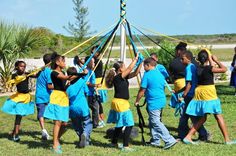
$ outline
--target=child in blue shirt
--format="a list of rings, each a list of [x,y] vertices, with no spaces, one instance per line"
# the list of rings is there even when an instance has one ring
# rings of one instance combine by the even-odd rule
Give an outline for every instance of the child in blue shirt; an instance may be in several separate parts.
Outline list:
[[[49,102],[51,91],[53,88],[51,77],[51,68],[47,67],[45,69],[40,72],[36,82],[36,88],[35,101],[37,109],[37,119],[39,120],[40,126],[42,130],[42,139],[47,140],[49,139],[49,135],[47,131],[44,126],[44,120],[43,113],[44,115],[45,108]],[[45,65],[49,64],[51,60],[51,54],[46,54],[43,56],[43,60],[45,64]]]
[[[178,136],[182,141],[187,134],[189,130],[188,124],[188,120],[190,117],[190,116],[186,114],[186,109],[189,103],[192,99],[194,95],[195,90],[197,83],[197,70],[196,66],[192,63],[191,64],[192,57],[192,53],[189,51],[187,51],[182,55],[181,60],[184,65],[186,65],[185,72],[185,80],[186,85],[183,92],[183,98],[185,103],[182,114],[179,121],[178,132]],[[208,139],[208,135],[209,135],[203,125],[198,131],[199,133],[199,139],[205,141]],[[193,123],[197,122],[197,118],[193,117],[191,117],[191,119]]]
[[[87,83],[88,87],[89,90],[87,96],[88,94],[88,102],[89,106],[92,111],[92,116],[93,128],[97,128],[99,124],[99,103],[96,97],[95,90],[95,88],[101,86],[100,84],[94,84],[96,83],[96,79],[94,71],[93,73],[94,64],[95,66],[94,59],[93,57],[88,64],[87,67],[88,73],[85,79]],[[90,58],[88,57],[86,57],[85,60],[85,62]]]
[[[167,149],[175,145],[177,142],[172,135],[171,136],[168,130],[165,126],[160,119],[161,109],[164,108],[166,102],[165,89],[165,81],[163,75],[162,77],[160,71],[155,69],[156,65],[156,61],[152,58],[147,58],[144,62],[144,66],[145,72],[143,78],[142,77],[141,87],[138,93],[135,104],[136,106],[139,105],[139,102],[143,95],[145,94],[146,99],[147,103],[147,109],[149,117],[149,123],[152,139],[151,137],[151,142],[150,144],[154,146],[160,146],[160,139],[162,139],[165,143],[164,149]]]
[[[84,78],[80,78],[78,77],[70,82],[70,84],[67,89],[66,91],[69,98],[69,104],[70,102],[69,111],[69,115],[71,119],[72,123],[72,125],[80,139],[79,147],[84,147],[88,145],[89,145],[91,130],[92,132],[92,121],[90,117],[90,111],[88,105],[87,98],[86,100],[86,95],[89,91]],[[70,67],[67,71],[68,76],[73,75],[77,72],[75,67]]]

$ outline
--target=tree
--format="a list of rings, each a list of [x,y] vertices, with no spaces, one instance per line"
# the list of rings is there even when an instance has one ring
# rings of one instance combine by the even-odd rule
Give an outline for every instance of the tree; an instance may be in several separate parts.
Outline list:
[[[77,41],[81,41],[86,35],[90,34],[89,32],[90,26],[87,21],[86,18],[88,14],[88,8],[83,6],[83,1],[85,0],[72,0],[75,6],[73,9],[74,10],[76,14],[75,16],[76,20],[75,24],[73,24],[69,22],[68,24],[68,28],[64,27],[67,31],[75,37]]]
[[[9,24],[5,22],[1,21],[0,22],[0,61],[2,64],[0,67],[0,79],[4,88],[6,87],[5,85],[7,81],[11,78],[11,74],[13,70],[15,61],[21,57],[23,57],[34,47],[36,47],[42,44],[43,37],[40,32],[23,25]]]

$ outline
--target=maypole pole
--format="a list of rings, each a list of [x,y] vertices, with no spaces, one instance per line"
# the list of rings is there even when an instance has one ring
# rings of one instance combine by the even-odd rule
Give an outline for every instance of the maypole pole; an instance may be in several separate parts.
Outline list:
[[[126,32],[125,28],[126,24],[126,0],[120,0],[120,11],[121,25],[120,29],[121,35],[120,34],[121,38],[120,53],[120,60],[124,62],[125,64],[126,58]]]

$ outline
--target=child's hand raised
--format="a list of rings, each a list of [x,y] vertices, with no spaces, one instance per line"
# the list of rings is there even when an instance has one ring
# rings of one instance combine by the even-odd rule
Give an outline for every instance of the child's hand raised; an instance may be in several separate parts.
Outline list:
[[[212,60],[215,62],[219,61],[218,60],[218,58],[214,55],[212,55]]]

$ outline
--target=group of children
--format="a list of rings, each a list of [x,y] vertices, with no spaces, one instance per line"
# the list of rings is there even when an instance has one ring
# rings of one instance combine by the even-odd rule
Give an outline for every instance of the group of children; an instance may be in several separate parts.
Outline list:
[[[45,66],[41,71],[33,75],[26,72],[26,63],[23,61],[17,61],[15,64],[15,72],[12,76],[10,83],[16,84],[17,89],[17,93],[11,96],[3,105],[1,109],[4,112],[16,116],[14,127],[11,135],[13,141],[17,142],[20,141],[19,133],[21,120],[23,116],[26,116],[34,113],[34,103],[32,101],[29,89],[29,78],[32,77],[37,78],[36,86],[35,101],[37,109],[37,115],[42,131],[42,139],[46,140],[50,137],[44,125],[44,118],[50,119],[54,121],[53,136],[53,145],[52,150],[56,153],[62,153],[62,149],[60,143],[60,139],[66,130],[67,123],[71,118],[72,125],[80,140],[79,147],[84,147],[90,144],[90,135],[93,128],[97,128],[105,126],[102,107],[101,100],[106,100],[106,90],[100,91],[102,98],[96,93],[96,88],[101,86],[100,84],[96,84],[96,77],[93,71],[94,65],[94,60],[100,55],[98,54],[94,57],[86,57],[84,61],[88,61],[87,68],[82,69],[79,73],[75,67],[69,67],[65,73],[66,66],[64,57],[54,52],[55,53],[43,55],[43,59]],[[90,113],[89,106],[92,111],[92,120],[90,117]],[[83,62],[78,60],[77,60],[77,62]]]
[[[187,144],[197,144],[197,142],[192,141],[192,137],[198,130],[199,136],[199,140],[205,141],[209,141],[210,134],[203,125],[205,122],[208,114],[213,114],[224,137],[225,144],[236,144],[236,140],[230,140],[228,133],[222,114],[221,104],[219,99],[217,96],[216,89],[214,83],[214,73],[223,73],[227,71],[227,68],[218,60],[216,56],[212,55],[208,49],[202,49],[198,54],[197,59],[199,62],[198,64],[193,57],[192,53],[186,49],[187,44],[181,42],[176,48],[176,58],[171,62],[170,66],[170,70],[174,76],[175,91],[176,93],[183,92],[182,97],[178,100],[184,100],[185,104],[179,121],[178,132],[178,138]],[[193,125],[190,130],[188,126],[188,121],[189,117],[191,120]]]
[[[15,64],[15,72],[12,76],[12,83],[16,83],[17,93],[11,96],[4,104],[1,110],[6,113],[11,114],[16,116],[12,137],[13,141],[20,141],[19,134],[21,120],[23,116],[29,115],[34,113],[34,104],[31,100],[28,83],[29,77],[37,77],[35,100],[38,114],[37,115],[42,131],[42,138],[48,140],[49,135],[44,126],[44,117],[54,121],[53,136],[53,145],[52,150],[56,153],[62,153],[62,148],[60,144],[60,139],[66,130],[67,122],[71,119],[72,125],[80,140],[79,147],[84,147],[90,144],[90,136],[92,129],[105,126],[102,103],[106,101],[107,90],[101,86],[104,78],[103,65],[99,56],[98,48],[96,45],[91,52],[91,56],[86,57],[84,62],[76,56],[74,60],[75,67],[68,67],[66,75],[64,72],[66,66],[64,57],[56,53],[44,55],[43,60],[46,66],[38,73],[32,76],[25,72],[26,63],[18,60]],[[104,82],[108,88],[114,87],[114,97],[111,104],[111,109],[109,113],[107,123],[116,123],[111,146],[120,148],[124,151],[134,151],[129,146],[129,141],[131,132],[134,122],[129,102],[129,84],[128,80],[138,75],[143,64],[145,72],[142,79],[140,89],[137,95],[135,105],[138,106],[141,98],[145,95],[151,136],[150,145],[159,147],[161,139],[165,142],[164,150],[170,148],[178,142],[170,133],[162,122],[161,118],[162,110],[165,106],[166,102],[165,88],[166,80],[169,81],[170,77],[164,66],[157,64],[158,58],[154,52],[151,56],[143,61],[138,53],[127,68],[123,62],[119,61],[114,64],[112,69],[107,74]],[[214,114],[225,140],[225,144],[235,144],[236,142],[229,139],[228,133],[223,119],[220,101],[217,97],[213,79],[213,73],[222,73],[226,71],[226,67],[213,55],[206,49],[201,50],[198,55],[199,64],[194,60],[191,52],[187,51],[185,43],[180,43],[176,48],[176,58],[170,63],[170,73],[173,77],[176,94],[182,92],[182,97],[177,100],[184,100],[185,104],[180,119],[178,129],[178,138],[187,144],[197,144],[192,140],[192,136],[197,130],[199,133],[199,139],[205,141],[209,139],[209,134],[203,125],[206,120],[207,114]],[[121,132],[123,132],[123,145],[118,144],[118,138]],[[194,125],[189,130],[188,123],[189,117]],[[87,62],[87,69],[82,65]],[[92,119],[90,116],[90,108],[92,112]],[[215,64],[219,65],[216,68]]]

